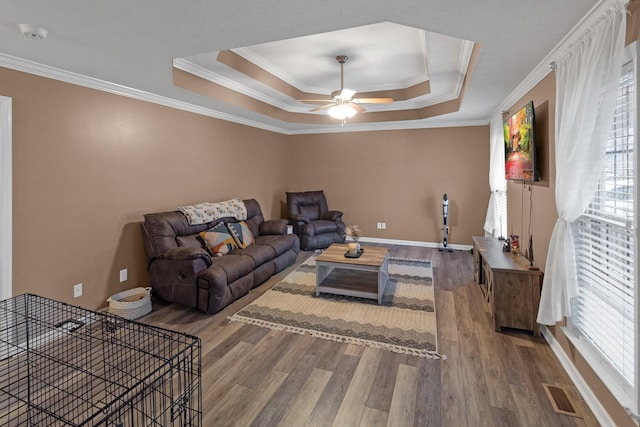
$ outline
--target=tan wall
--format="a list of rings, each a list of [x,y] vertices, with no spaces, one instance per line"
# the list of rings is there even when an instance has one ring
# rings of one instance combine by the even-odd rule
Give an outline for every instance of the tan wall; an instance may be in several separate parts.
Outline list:
[[[102,306],[107,297],[120,290],[148,283],[140,224],[143,213],[174,209],[181,204],[221,200],[233,197],[252,197],[259,201],[267,218],[280,216],[280,201],[285,190],[287,151],[281,135],[31,75],[0,68],[0,93],[13,99],[13,294],[32,292],[90,308]],[[72,285],[83,282],[84,296],[72,299]],[[119,271],[128,267],[129,281],[119,284]]]
[[[555,76],[552,72],[512,107],[509,112],[513,113],[530,101],[534,101],[536,126],[535,136],[539,149],[539,168],[541,179],[538,183],[523,186],[522,183],[508,182],[507,190],[508,198],[508,230],[520,235],[522,248],[526,248],[529,234],[528,230],[530,221],[533,241],[535,264],[544,270],[547,256],[549,242],[557,217],[555,197]],[[560,327],[549,327],[551,331],[570,360],[612,418],[617,426],[637,427],[573,345],[568,340]]]
[[[321,188],[326,190],[330,205],[344,210],[347,222],[361,224],[367,236],[435,242],[441,241],[441,197],[446,191],[450,198],[451,243],[470,244],[470,235],[481,234],[488,196],[488,127],[481,127],[303,136],[285,136],[2,68],[0,68],[0,94],[13,98],[13,192],[14,196],[13,295],[30,292],[90,308],[102,307],[107,297],[120,290],[148,283],[140,224],[143,213],[175,209],[178,205],[238,197],[258,198],[267,219],[284,216],[285,192]],[[84,295],[76,300],[72,296],[72,285],[83,282]],[[127,267],[129,280],[119,284],[119,270]],[[387,222],[386,231],[376,231],[375,222]]]
[[[292,160],[288,191],[324,189],[330,208],[343,210],[346,224],[358,224],[366,237],[435,242],[441,242],[442,214],[442,195],[447,192],[449,200],[450,243],[471,245],[471,236],[483,234],[483,227],[490,191],[488,186],[489,126],[370,132],[294,136],[295,143],[291,145]],[[387,230],[377,230],[376,222],[386,222]]]

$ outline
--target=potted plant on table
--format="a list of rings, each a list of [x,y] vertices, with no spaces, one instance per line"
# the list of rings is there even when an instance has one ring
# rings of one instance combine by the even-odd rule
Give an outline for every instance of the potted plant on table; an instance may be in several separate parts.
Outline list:
[[[362,232],[358,225],[349,225],[346,229],[346,235],[353,239],[356,245],[356,252],[360,252],[360,247],[359,240],[362,235]]]

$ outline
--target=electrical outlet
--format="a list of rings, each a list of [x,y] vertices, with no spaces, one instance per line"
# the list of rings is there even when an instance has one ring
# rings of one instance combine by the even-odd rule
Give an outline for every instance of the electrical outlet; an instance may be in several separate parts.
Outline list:
[[[377,230],[382,229],[382,223],[378,222],[377,225],[377,229],[379,229]]]
[[[382,229],[385,230],[386,228],[386,223],[383,222],[382,225]]]
[[[82,283],[80,283],[73,286],[73,294],[74,298],[77,298],[82,296],[83,292],[82,287],[83,287]]]
[[[128,270],[127,269],[123,269],[119,271],[120,282],[124,282],[127,281],[128,274]]]

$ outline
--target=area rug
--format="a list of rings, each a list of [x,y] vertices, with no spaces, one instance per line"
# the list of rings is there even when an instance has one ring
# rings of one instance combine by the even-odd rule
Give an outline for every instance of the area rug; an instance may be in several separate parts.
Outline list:
[[[437,338],[432,263],[426,260],[389,258],[389,280],[382,299],[382,304],[378,305],[376,300],[327,294],[315,295],[315,255],[306,260],[280,282],[249,305],[232,316],[230,320],[301,334],[307,334],[324,339],[386,349],[395,352],[433,358],[445,358],[437,352]],[[334,280],[341,280],[341,273],[347,281],[350,275],[368,273],[339,270],[333,270]]]

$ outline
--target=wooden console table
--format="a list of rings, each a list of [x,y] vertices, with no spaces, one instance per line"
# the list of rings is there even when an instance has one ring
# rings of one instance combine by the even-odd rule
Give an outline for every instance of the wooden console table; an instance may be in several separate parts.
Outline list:
[[[536,320],[539,305],[543,274],[540,270],[529,270],[529,261],[524,257],[502,252],[502,242],[492,237],[477,237],[473,236],[474,273],[475,279],[481,289],[492,319],[494,330],[501,331],[502,327],[530,330],[536,337],[540,337],[540,330]]]

